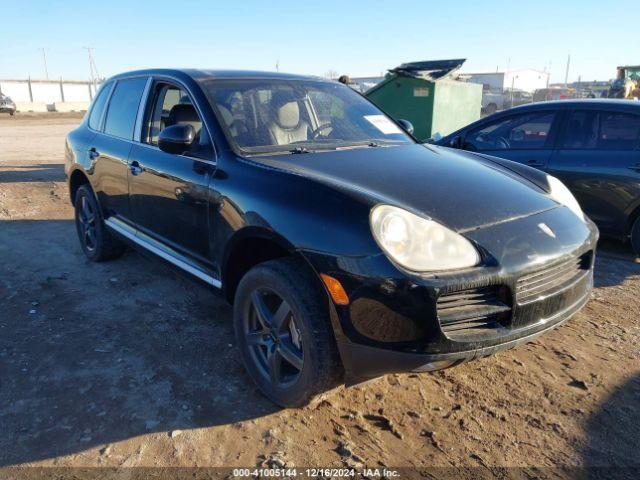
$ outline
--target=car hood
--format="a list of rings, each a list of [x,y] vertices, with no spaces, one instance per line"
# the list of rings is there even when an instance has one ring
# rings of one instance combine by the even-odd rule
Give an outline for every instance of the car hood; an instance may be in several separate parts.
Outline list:
[[[461,232],[535,214],[559,206],[556,202],[549,198],[540,187],[515,172],[496,163],[481,161],[453,150],[415,144],[390,147],[362,148],[301,154],[276,155],[253,157],[252,160],[289,173],[306,177],[360,197],[366,197],[371,203],[384,203],[398,206],[430,218],[456,231]]]

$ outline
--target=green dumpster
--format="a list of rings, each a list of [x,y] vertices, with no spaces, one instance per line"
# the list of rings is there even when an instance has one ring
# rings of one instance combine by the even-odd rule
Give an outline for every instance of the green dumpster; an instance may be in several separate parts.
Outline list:
[[[418,62],[410,64],[404,64],[390,72],[384,80],[366,92],[365,95],[388,115],[395,119],[406,119],[414,125],[414,136],[421,141],[426,141],[437,132],[444,136],[480,118],[482,95],[482,86],[478,84],[461,82],[453,80],[448,76],[462,64],[464,60],[456,61]],[[437,70],[431,67],[440,65],[444,62],[458,62],[455,67]]]

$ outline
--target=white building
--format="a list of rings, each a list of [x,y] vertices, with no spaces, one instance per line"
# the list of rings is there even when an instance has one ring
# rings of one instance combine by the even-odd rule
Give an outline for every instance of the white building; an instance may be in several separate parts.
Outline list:
[[[461,73],[460,76],[470,82],[475,83],[482,84],[486,90],[498,91],[502,91],[514,89],[532,93],[538,89],[547,88],[549,80],[549,73],[533,69],[518,69],[505,72],[469,73]]]
[[[371,77],[353,77],[350,79],[352,83],[352,87],[353,87],[360,92],[364,93],[365,92],[385,79],[385,76],[373,76]]]
[[[95,87],[91,82],[83,81],[44,80],[22,79],[20,80],[0,80],[0,93],[11,97],[13,101],[18,103],[25,102],[51,104],[63,102],[90,102],[95,94]]]

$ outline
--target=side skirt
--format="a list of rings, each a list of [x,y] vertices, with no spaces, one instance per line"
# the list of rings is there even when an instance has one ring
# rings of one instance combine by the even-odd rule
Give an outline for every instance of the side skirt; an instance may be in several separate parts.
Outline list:
[[[118,234],[160,257],[181,269],[195,276],[210,285],[216,288],[221,288],[222,284],[220,280],[215,278],[196,266],[181,254],[136,229],[116,218],[111,217],[105,220],[105,225]]]

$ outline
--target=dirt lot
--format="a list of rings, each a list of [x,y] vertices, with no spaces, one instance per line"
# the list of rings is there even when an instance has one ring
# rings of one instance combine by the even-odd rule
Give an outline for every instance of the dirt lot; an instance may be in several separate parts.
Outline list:
[[[78,247],[63,169],[63,137],[78,121],[77,117],[0,117],[0,465],[111,466],[253,466],[272,461],[298,466],[384,465],[391,466],[640,466],[640,267],[628,249],[612,242],[602,245],[596,267],[596,289],[587,307],[567,324],[533,343],[446,371],[420,375],[390,375],[351,389],[341,388],[328,393],[322,401],[302,410],[280,410],[261,397],[245,374],[233,345],[230,306],[202,285],[132,251],[110,264],[87,263]]]

